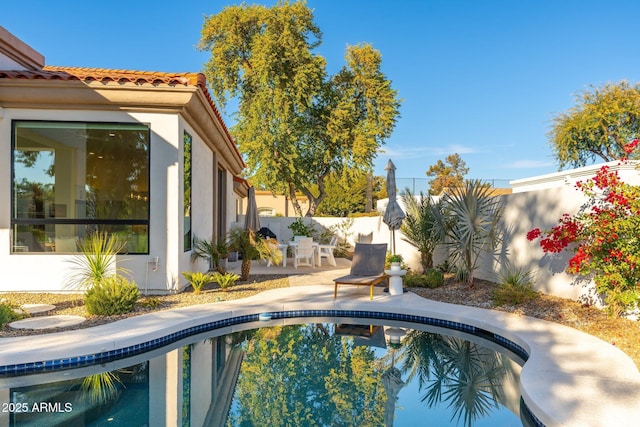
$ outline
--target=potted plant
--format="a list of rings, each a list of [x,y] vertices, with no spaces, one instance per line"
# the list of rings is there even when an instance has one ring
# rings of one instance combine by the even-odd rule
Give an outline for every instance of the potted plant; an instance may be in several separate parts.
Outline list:
[[[399,270],[401,269],[401,265],[403,261],[403,257],[402,256],[398,254],[393,254],[395,255],[390,255],[387,260],[389,262],[391,270]]]
[[[312,225],[308,225],[304,223],[303,219],[301,217],[296,219],[293,223],[291,223],[288,227],[292,232],[294,236],[302,236],[311,237],[315,234],[316,230]]]

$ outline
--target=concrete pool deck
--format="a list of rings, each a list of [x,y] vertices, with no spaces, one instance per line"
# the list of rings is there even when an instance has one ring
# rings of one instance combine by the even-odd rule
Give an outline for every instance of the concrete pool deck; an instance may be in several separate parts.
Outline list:
[[[271,290],[245,299],[206,304],[147,314],[92,328],[43,335],[0,339],[0,367],[65,359],[127,348],[214,321],[269,312],[318,310],[323,311],[364,311],[422,316],[455,322],[476,327],[499,335],[524,348],[529,355],[520,375],[522,397],[532,413],[546,426],[637,426],[640,419],[640,374],[632,360],[617,348],[597,338],[565,326],[537,319],[473,307],[455,305],[428,300],[411,293],[395,296],[383,292],[381,288],[375,288],[374,299],[370,302],[367,287],[340,286],[337,299],[333,299],[333,285],[326,282],[326,273],[318,271],[306,279],[325,284],[301,285]],[[267,324],[285,324],[286,319],[272,320]],[[230,327],[231,331],[244,329],[240,325]],[[337,278],[335,269],[329,276]]]

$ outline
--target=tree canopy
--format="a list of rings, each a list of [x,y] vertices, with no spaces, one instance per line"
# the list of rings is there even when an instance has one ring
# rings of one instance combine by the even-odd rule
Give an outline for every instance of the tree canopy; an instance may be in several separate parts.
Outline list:
[[[429,195],[440,195],[444,189],[448,188],[461,187],[464,183],[464,176],[468,173],[469,169],[458,153],[454,153],[446,157],[445,162],[439,160],[427,170],[426,175],[434,178],[430,183]]]
[[[625,157],[624,146],[640,136],[640,85],[633,86],[623,81],[617,84],[607,84],[602,87],[583,92],[576,97],[576,105],[569,110],[554,117],[552,127],[548,135],[561,170],[565,166],[580,167],[599,159],[606,162]]]
[[[367,199],[366,201],[368,179],[368,175],[361,171],[357,173],[349,176],[339,176],[335,173],[330,174],[326,181],[326,197],[316,212],[319,215],[344,217],[354,213],[362,213],[366,212]],[[371,176],[372,203],[374,207],[377,200],[387,197],[386,193],[385,178],[380,176]]]
[[[229,99],[237,100],[236,122],[231,132],[245,158],[250,178],[256,186],[290,196],[298,215],[302,215],[295,191],[303,193],[311,201],[307,216],[313,216],[326,194],[325,181],[332,172],[341,174],[348,169],[370,171],[379,148],[391,134],[398,116],[400,103],[396,91],[381,70],[381,54],[369,44],[347,46],[344,67],[334,76],[327,75],[325,59],[313,51],[321,42],[321,32],[314,22],[312,11],[301,2],[281,2],[272,7],[245,4],[226,7],[219,13],[206,18],[203,26],[199,48],[212,53],[204,69],[214,96],[221,108],[226,108]]]

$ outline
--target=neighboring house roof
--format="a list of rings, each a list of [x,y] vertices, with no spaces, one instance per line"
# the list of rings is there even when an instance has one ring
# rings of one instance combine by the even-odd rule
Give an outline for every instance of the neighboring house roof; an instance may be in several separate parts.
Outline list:
[[[95,68],[46,66],[41,69],[29,70],[0,70],[0,86],[3,80],[13,82],[19,85],[22,82],[36,84],[40,81],[46,81],[75,84],[79,82],[92,88],[99,93],[98,97],[76,94],[64,97],[54,96],[49,99],[49,103],[73,104],[80,107],[85,106],[91,108],[106,101],[112,104],[118,104],[124,109],[143,109],[146,105],[169,110],[179,107],[185,112],[184,107],[193,106],[192,99],[178,94],[172,98],[165,90],[163,98],[153,94],[141,100],[137,98],[144,93],[139,91],[136,96],[125,97],[113,96],[113,92],[108,90],[114,85],[118,87],[159,88],[191,88],[195,87],[202,97],[202,103],[208,105],[226,141],[227,148],[231,148],[233,159],[226,159],[240,168],[233,173],[237,173],[246,166],[207,88],[205,76],[201,73],[172,73],[126,70],[118,70]],[[1,100],[9,106],[16,104],[29,104],[51,108],[43,99],[44,94],[31,92],[25,97],[26,91],[11,93],[5,89]],[[206,126],[206,115],[199,111],[194,111],[193,118]],[[57,96],[56,88],[52,88]]]
[[[244,198],[248,197],[248,190],[250,186],[246,179],[237,176],[233,176],[233,183],[234,191],[239,195]]]

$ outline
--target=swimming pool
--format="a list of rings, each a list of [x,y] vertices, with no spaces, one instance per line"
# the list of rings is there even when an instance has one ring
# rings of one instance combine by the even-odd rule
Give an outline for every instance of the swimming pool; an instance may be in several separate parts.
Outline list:
[[[141,316],[101,327],[44,336],[3,339],[0,348],[0,373],[7,380],[43,366],[54,371],[94,363],[108,363],[109,358],[131,356],[142,347],[148,347],[171,341],[178,345],[185,330],[194,333],[204,325],[219,321],[224,333],[242,330],[240,319],[257,319],[260,313],[311,311],[320,316],[338,311],[349,318],[360,312],[379,313],[384,316],[418,316],[465,327],[477,328],[499,339],[504,339],[523,349],[529,356],[521,372],[521,388],[523,401],[544,425],[634,425],[628,421],[640,418],[640,375],[632,361],[616,348],[590,336],[560,325],[529,318],[469,307],[455,306],[423,299],[411,293],[393,297],[379,293],[371,301],[356,288],[348,289],[335,301],[329,287],[317,286],[301,287],[272,290],[248,299],[198,306]],[[271,321],[286,324],[286,319],[275,319]]]
[[[87,371],[61,370],[54,375],[40,374],[22,377],[25,386],[16,386],[4,391],[9,397],[10,426],[36,425],[45,418],[49,426],[81,422],[85,426],[141,426],[166,424],[167,417],[182,425],[273,426],[304,425],[332,426],[343,425],[415,425],[416,420],[429,419],[431,425],[521,426],[519,385],[520,357],[489,341],[454,330],[402,322],[387,323],[369,319],[335,318],[332,323],[307,323],[249,329],[220,336],[215,333],[198,337],[189,344],[170,345],[148,355],[149,359],[133,364],[130,358],[116,361],[120,367],[110,371],[100,367]],[[265,322],[250,322],[246,326],[262,326]],[[290,318],[293,323],[310,319]]]

